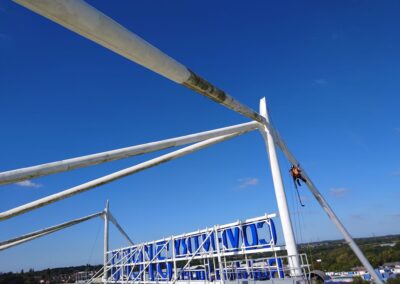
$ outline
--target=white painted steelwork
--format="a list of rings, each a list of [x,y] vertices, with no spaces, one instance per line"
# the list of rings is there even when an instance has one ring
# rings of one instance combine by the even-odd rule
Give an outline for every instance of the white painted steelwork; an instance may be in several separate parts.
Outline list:
[[[237,101],[222,90],[213,85],[144,40],[125,28],[82,0],[14,0],[14,1],[39,14],[85,37],[163,76],[177,83],[179,83],[231,109],[259,122],[265,121],[258,113],[247,106]]]
[[[185,67],[118,24],[100,12],[83,1],[79,0],[15,0],[16,2],[106,47],[146,67],[211,99],[251,119],[259,122],[266,127],[274,139],[275,143],[280,147],[287,157],[293,164],[297,164],[297,161],[287,148],[285,144],[278,134],[262,116],[247,106],[235,100],[235,99],[191,71]],[[348,243],[362,263],[377,283],[383,284],[370,264],[345,228],[316,187],[312,182],[303,169],[303,174],[307,179],[307,184],[314,196]]]
[[[93,214],[80,218],[76,219],[57,225],[50,227],[37,231],[14,238],[6,241],[0,242],[0,251],[3,250],[7,249],[12,247],[32,240],[61,230],[81,223],[103,215],[103,212],[99,212],[94,214]]]
[[[117,229],[118,229],[122,236],[124,236],[130,244],[130,245],[134,245],[134,243],[130,238],[128,235],[123,229],[116,219],[110,211],[108,208],[108,215],[109,221],[111,221]]]
[[[103,247],[103,251],[108,251],[109,249],[109,201],[107,200],[105,208],[103,212],[104,224],[104,228]],[[106,254],[103,255],[104,259],[103,258],[104,267],[106,266],[105,265],[108,261],[108,255]],[[104,269],[103,275],[106,275],[106,269],[105,267]],[[103,278],[103,282],[104,281],[107,279]]]
[[[94,218],[99,217],[103,215],[103,212],[99,212],[94,214],[93,214],[80,218],[76,219],[57,225],[50,227],[37,231],[11,239],[6,241],[0,242],[0,250],[3,250],[5,245],[13,244],[17,242],[29,239],[30,240],[35,238],[36,237],[57,231],[76,225]]]
[[[133,166],[113,173],[68,189],[23,205],[0,213],[0,221],[5,220],[46,205],[66,198],[83,192],[88,190],[124,177],[158,165],[175,159],[197,151],[206,147],[232,138],[249,131],[243,131],[243,132],[231,134],[205,140],[172,152]]]
[[[230,134],[238,132],[255,130],[259,127],[259,123],[254,122],[240,124],[226,127],[168,139],[109,151],[83,156],[44,164],[2,172],[0,174],[0,185],[2,185],[53,174],[104,163],[157,151],[173,147],[194,143],[208,139]]]
[[[178,83],[182,83],[190,77],[190,73],[187,68],[128,30],[88,4],[84,1],[74,0],[16,0],[17,3],[48,18],[73,31],[123,56],[130,60],[166,77],[171,80]]]
[[[35,239],[73,226],[87,221],[97,217],[102,217],[104,220],[104,226],[105,236],[104,241],[105,245],[104,247],[104,251],[108,251],[108,232],[109,220],[113,223],[121,234],[126,238],[130,245],[135,245],[130,238],[117,221],[115,217],[111,215],[111,213],[109,210],[109,204],[108,200],[106,206],[103,211],[96,213],[80,218],[76,219],[43,229],[27,234],[14,238],[4,241],[0,242],[0,251],[7,249],[12,247]],[[107,263],[106,259],[104,263]]]
[[[366,257],[347,230],[336,215],[331,207],[312,181],[306,172],[305,169],[300,166],[299,163],[289,150],[283,140],[277,135],[279,143],[279,146],[290,162],[294,165],[298,165],[302,172],[302,176],[307,180],[306,184],[317,201],[344,238],[346,242],[350,247],[376,283],[380,284],[384,284]]]
[[[253,218],[250,218],[242,221],[238,221],[222,225],[216,225],[217,230],[225,230],[226,228],[235,227],[239,226],[241,224],[246,223],[250,224],[259,222],[265,220],[271,219],[276,217],[278,216],[274,213],[270,214],[266,214],[262,216]],[[185,233],[177,235],[174,235],[174,238],[177,239],[187,237],[188,235],[195,234],[203,234],[209,232],[210,228],[206,228],[206,229],[197,230],[197,231],[189,233]],[[159,239],[154,241],[146,242],[143,243],[135,246],[146,245],[163,241],[166,239],[164,237],[163,239]],[[111,252],[131,248],[131,246],[127,246],[115,250],[109,251]],[[274,248],[277,249],[277,247]]]
[[[215,282],[223,283],[239,279],[256,280],[264,280],[272,278],[282,278],[289,274],[293,274],[293,269],[288,263],[294,263],[291,256],[278,257],[277,252],[285,248],[275,245],[276,240],[272,235],[270,241],[262,244],[247,244],[240,236],[241,244],[239,248],[232,247],[226,241],[228,231],[237,228],[242,232],[248,228],[260,224],[271,224],[271,218],[275,217],[275,213],[259,217],[196,231],[171,237],[114,250],[108,252],[109,258],[106,268],[104,283],[182,283],[186,281]],[[301,270],[301,275],[307,275],[309,267],[306,257],[302,254],[300,266],[295,269]],[[181,248],[188,246],[186,252],[176,248],[175,243]],[[267,237],[259,233],[258,238]],[[182,247],[182,240],[185,240],[186,245]],[[197,245],[193,243],[193,239],[197,240]]]
[[[260,132],[264,138],[269,158],[272,175],[277,203],[281,220],[283,233],[288,254],[289,255],[296,256],[289,260],[293,260],[293,263],[288,263],[292,268],[299,267],[299,260],[297,257],[298,254],[295,237],[288,207],[286,195],[284,187],[277,154],[276,152],[274,139],[273,137],[266,127],[263,128],[260,128]],[[265,98],[260,99],[260,113],[272,127],[269,117]],[[302,271],[300,270],[293,269],[294,276],[301,276]]]

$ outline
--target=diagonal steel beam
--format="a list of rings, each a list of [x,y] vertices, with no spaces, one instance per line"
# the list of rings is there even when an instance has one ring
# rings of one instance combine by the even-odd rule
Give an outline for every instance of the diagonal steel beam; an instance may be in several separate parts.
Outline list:
[[[13,170],[0,173],[0,185],[3,185],[13,183],[20,181],[63,172],[99,164],[135,156],[153,152],[169,148],[197,142],[223,135],[244,131],[257,129],[259,126],[257,122],[249,122],[246,123],[230,126],[202,132],[192,134],[133,146],[104,152],[78,157],[49,163]]]
[[[354,253],[373,278],[375,282],[379,284],[383,284],[382,280],[381,280],[376,272],[352,237],[335,213],[321,193],[307,174],[305,170],[301,167],[302,174],[306,180],[306,184],[309,189],[317,201],[341,234]],[[280,136],[278,132],[274,131],[272,140],[282,151],[291,164],[300,166],[298,161],[290,151],[286,145],[284,141]],[[268,116],[267,112],[266,101],[264,97],[260,101],[260,108],[263,107],[266,115]],[[269,130],[260,128],[262,135],[266,135]]]
[[[105,47],[136,63],[141,65],[175,82],[183,85],[212,100],[253,120],[264,123],[265,119],[252,109],[238,101],[221,89],[206,80],[185,66],[164,53],[137,35],[122,26],[107,16],[84,1],[80,0],[13,0],[21,5]]]
[[[109,219],[115,226],[119,231],[128,241],[133,247],[134,243],[120,225],[110,211],[108,212],[109,216],[108,215]]]
[[[47,205],[55,202],[100,186],[109,183],[113,181],[158,165],[175,159],[192,153],[207,147],[224,141],[235,137],[247,132],[249,131],[245,131],[213,138],[200,142],[152,159],[125,169],[113,173],[65,190],[42,198],[37,200],[0,213],[0,221],[8,219],[13,217]]]
[[[61,230],[78,224],[103,215],[103,212],[99,212],[94,214],[93,214],[80,218],[76,219],[57,225],[40,230],[11,239],[1,242],[0,243],[0,251],[35,239]]]

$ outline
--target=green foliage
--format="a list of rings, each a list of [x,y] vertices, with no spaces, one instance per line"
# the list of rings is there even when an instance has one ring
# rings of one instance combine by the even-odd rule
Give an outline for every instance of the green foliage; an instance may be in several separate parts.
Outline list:
[[[67,277],[67,283],[75,283],[75,273],[82,271],[98,271],[101,267],[101,265],[94,266],[90,265],[85,266],[67,267],[59,268],[47,269],[40,271],[35,271],[31,268],[28,272],[14,273],[9,272],[7,273],[0,273],[0,284],[39,284],[41,279],[47,281],[51,284],[64,282]],[[61,276],[63,277],[61,282]]]
[[[355,276],[354,278],[353,276],[353,280],[352,284],[369,284],[370,282],[365,280],[361,277],[359,276]]]
[[[352,268],[362,266],[347,244],[342,241],[326,241],[317,243],[307,244],[300,245],[300,252],[308,254],[308,259],[313,269],[325,271],[350,271]],[[85,265],[87,266],[68,267],[48,269],[40,271],[35,271],[31,269],[27,272],[21,271],[21,273],[0,273],[0,284],[39,284],[41,279],[48,281],[52,284],[55,283],[60,283],[60,275],[69,276],[69,283],[75,283],[75,273],[81,271],[96,271],[100,269],[101,265],[95,266]],[[356,241],[374,267],[381,265],[387,262],[391,262],[400,261],[400,235],[395,236],[391,236],[357,239]],[[361,278],[355,278],[353,284],[363,284],[368,283]],[[390,279],[386,284],[400,284],[400,278],[395,279]],[[396,243],[396,246],[380,246],[386,243]],[[278,252],[277,255],[284,254],[284,252]],[[321,262],[317,262],[317,259],[321,259]]]
[[[307,245],[301,245],[299,250],[303,253],[307,253],[312,269],[317,269],[325,271],[350,271],[352,268],[361,266],[361,264],[348,245],[343,242],[345,241],[329,241],[327,242],[315,243]],[[382,265],[387,262],[391,262],[400,261],[400,235],[392,236],[357,239],[355,240],[371,263],[374,268]],[[394,247],[388,246],[380,246],[386,243],[396,243]],[[321,259],[321,262],[317,262],[316,259]]]
[[[388,279],[387,284],[400,284],[400,277],[396,277],[398,278],[394,278]]]
[[[24,280],[22,276],[18,274],[14,274],[10,272],[11,273],[7,273],[0,275],[0,284],[25,284]]]

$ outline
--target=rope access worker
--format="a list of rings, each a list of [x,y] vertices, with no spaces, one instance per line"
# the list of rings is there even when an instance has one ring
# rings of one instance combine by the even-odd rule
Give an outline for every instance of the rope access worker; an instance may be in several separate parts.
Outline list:
[[[302,172],[298,166],[292,165],[292,166],[289,171],[294,181],[296,187],[296,185],[301,186],[300,180],[301,180],[305,183],[306,183],[306,179],[302,176],[301,172]],[[297,181],[297,185],[296,184]]]

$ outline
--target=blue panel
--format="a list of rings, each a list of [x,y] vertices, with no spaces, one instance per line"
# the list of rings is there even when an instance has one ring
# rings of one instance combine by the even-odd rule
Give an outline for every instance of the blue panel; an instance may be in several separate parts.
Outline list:
[[[278,274],[279,272],[279,277],[282,278],[284,278],[283,267],[282,263],[282,259],[281,258],[277,258],[275,259],[269,259],[269,266],[274,266],[278,267],[275,269],[271,269],[271,277],[275,278],[277,272]]]
[[[247,225],[243,226],[244,243],[246,248],[251,246],[255,246],[258,245],[258,234],[257,229],[255,224],[249,224],[251,225]],[[252,242],[250,243],[249,243],[248,239],[248,234],[247,229],[249,226],[252,238]]]
[[[232,232],[232,228],[229,228],[223,231],[222,235],[223,239],[223,243],[226,248],[230,247],[228,245],[227,236],[228,236],[230,243],[232,249],[237,250],[239,247],[240,234],[240,230],[238,226],[234,228],[234,232]]]
[[[172,268],[172,263],[168,263],[162,264],[163,263],[158,263],[157,266],[157,271],[160,276],[162,280],[171,280],[172,278],[172,273],[173,275]],[[164,273],[162,269],[162,266],[166,267],[166,272]]]

